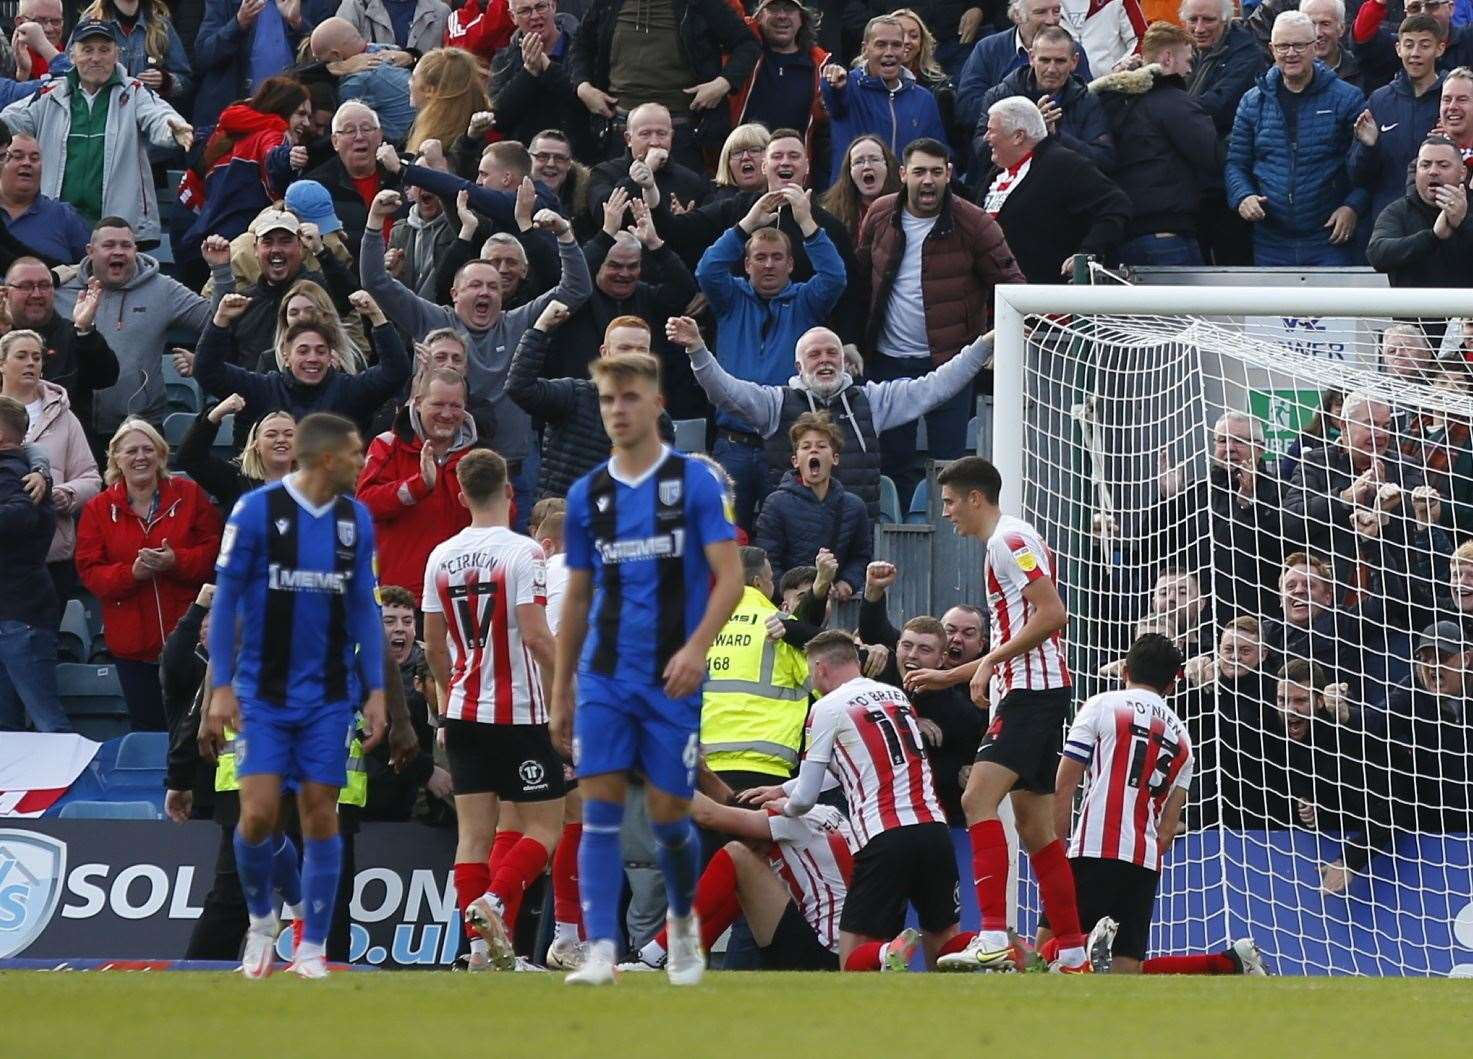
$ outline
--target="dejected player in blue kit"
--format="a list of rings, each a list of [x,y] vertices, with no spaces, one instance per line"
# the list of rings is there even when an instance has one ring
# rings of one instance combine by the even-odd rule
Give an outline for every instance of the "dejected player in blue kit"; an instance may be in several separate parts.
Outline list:
[[[705,967],[692,900],[700,868],[700,845],[689,814],[697,762],[702,689],[708,648],[739,600],[743,586],[731,510],[723,484],[709,465],[665,447],[656,429],[662,407],[658,361],[646,354],[621,354],[599,358],[589,367],[598,391],[602,420],[613,446],[611,458],[574,484],[567,498],[565,545],[569,575],[559,629],[557,666],[550,713],[553,735],[566,750],[570,743],[584,801],[584,824],[579,854],[579,876],[589,948],[584,965],[565,979],[570,983],[605,984],[614,981],[616,926],[623,873],[620,835],[628,770],[645,775],[647,804],[669,900],[667,973],[674,984],[696,984]]]
[[[240,499],[227,522],[217,566],[217,587],[209,636],[212,691],[205,736],[219,747],[226,726],[234,731],[241,812],[234,840],[237,868],[250,917],[241,969],[248,978],[269,975],[279,926],[273,904],[273,856],[283,780],[295,781],[304,851],[300,886],[306,926],[290,970],[308,979],[327,975],[324,949],[341,871],[342,851],[336,801],[346,778],[347,751],[357,706],[362,703],[365,752],[375,747],[388,730],[384,692],[384,640],[376,595],[372,517],[351,495],[364,460],[361,438],[350,420],[319,412],[304,418],[295,429],[299,470]]]

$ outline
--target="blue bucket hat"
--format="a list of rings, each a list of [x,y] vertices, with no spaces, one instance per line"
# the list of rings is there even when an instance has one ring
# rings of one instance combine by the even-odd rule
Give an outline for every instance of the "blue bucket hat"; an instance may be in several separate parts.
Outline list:
[[[336,214],[330,193],[321,183],[314,180],[298,180],[289,185],[284,196],[285,207],[304,222],[316,224],[321,234],[326,235],[343,229],[343,224]]]

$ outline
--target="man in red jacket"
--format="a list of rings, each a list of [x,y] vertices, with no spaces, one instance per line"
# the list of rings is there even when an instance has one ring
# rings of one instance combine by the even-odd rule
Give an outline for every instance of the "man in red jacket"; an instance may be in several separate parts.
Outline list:
[[[458,502],[459,485],[455,470],[463,454],[479,444],[473,419],[466,414],[468,392],[464,376],[448,368],[429,368],[417,378],[411,402],[398,414],[391,429],[372,440],[357,488],[358,498],[372,514],[379,543],[380,579],[383,584],[403,586],[419,601],[428,556],[435,546],[470,524],[469,511]]]

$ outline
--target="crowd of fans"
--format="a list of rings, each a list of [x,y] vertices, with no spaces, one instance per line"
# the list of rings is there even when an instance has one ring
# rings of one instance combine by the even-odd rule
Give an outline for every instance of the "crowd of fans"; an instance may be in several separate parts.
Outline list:
[[[995,284],[1060,282],[1080,255],[1131,265],[1375,266],[1397,285],[1458,286],[1473,281],[1467,167],[1473,157],[1473,10],[1461,0],[1264,1],[1244,14],[1229,0],[995,0],[890,8],[865,0],[505,0],[99,0],[65,13],[60,0],[22,0],[0,58],[0,260],[5,282],[0,360],[0,532],[10,588],[0,610],[0,729],[67,730],[51,671],[61,604],[84,589],[96,597],[134,728],[162,729],[173,713],[159,661],[176,626],[197,631],[223,518],[240,493],[291,472],[294,423],[314,410],[342,413],[372,439],[358,490],[377,526],[392,648],[420,714],[424,756],[412,776],[432,802],[449,792],[434,755],[413,613],[429,550],[467,524],[454,473],[465,452],[492,446],[508,460],[518,529],[534,514],[547,553],[559,551],[558,498],[610,451],[587,365],[606,353],[653,352],[662,364],[667,434],[709,450],[729,480],[750,586],[774,607],[769,636],[798,645],[853,596],[871,669],[913,691],[949,814],[985,719],[964,691],[986,636],[986,610],[964,607],[891,627],[884,598],[898,571],[871,558],[885,475],[906,507],[930,460],[962,456],[977,397],[990,390],[988,325]],[[1465,423],[1338,394],[1281,467],[1265,458],[1261,426],[1236,412],[1216,423],[1212,480],[1193,484],[1165,466],[1152,527],[1125,548],[1102,519],[1097,650],[1124,652],[1127,631],[1156,627],[1187,649],[1192,723],[1218,757],[1196,811],[1238,826],[1343,825],[1369,837],[1325,876],[1334,889],[1396,825],[1467,826],[1466,629],[1473,633],[1473,540],[1472,450]],[[1437,335],[1406,325],[1385,333],[1384,366],[1414,384],[1468,391],[1465,362],[1436,356]],[[176,452],[164,439],[168,365],[208,397]],[[401,820],[416,810],[413,786],[369,798],[371,810]]]

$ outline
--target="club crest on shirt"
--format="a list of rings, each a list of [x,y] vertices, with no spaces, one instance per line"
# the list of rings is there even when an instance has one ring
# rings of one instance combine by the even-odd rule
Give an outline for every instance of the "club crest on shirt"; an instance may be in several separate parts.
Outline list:
[[[337,523],[337,536],[340,543],[345,547],[352,547],[356,539],[356,521],[349,519],[339,519]]]
[[[1016,562],[1020,569],[1026,573],[1031,572],[1037,568],[1037,561],[1032,552],[1025,549],[1015,553]]]
[[[660,503],[665,506],[674,506],[680,502],[682,495],[682,481],[678,479],[672,479],[659,482],[658,489],[658,495]]]
[[[610,498],[606,495],[599,495],[595,501],[595,506],[600,513],[607,512],[610,502]]]
[[[290,525],[289,519],[283,518],[277,518],[274,524],[278,535],[285,536],[288,532]]]

